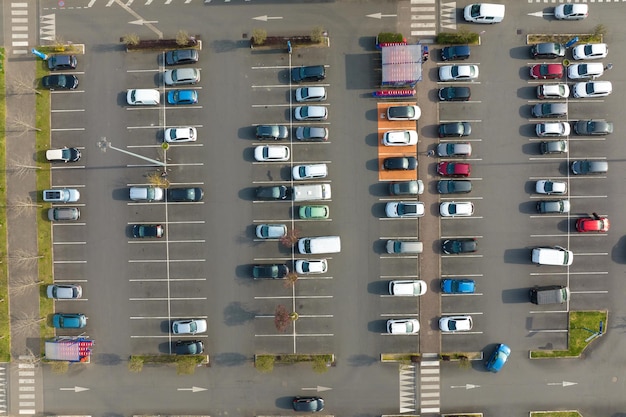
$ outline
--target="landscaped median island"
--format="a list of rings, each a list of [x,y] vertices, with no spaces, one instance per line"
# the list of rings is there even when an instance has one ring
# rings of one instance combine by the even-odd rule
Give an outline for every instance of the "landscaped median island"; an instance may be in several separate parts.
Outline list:
[[[127,34],[120,38],[120,42],[124,44],[127,52],[136,51],[147,51],[162,50],[160,51],[175,50],[183,48],[202,50],[202,43],[200,39],[200,35],[189,35],[185,30],[179,30],[175,38],[171,39],[149,39],[145,40],[140,38],[137,34],[133,33]]]
[[[329,368],[335,364],[335,358],[334,354],[256,354],[254,360],[256,369],[261,372],[265,373],[273,371],[275,365],[290,365],[298,363],[307,362],[312,363],[312,369],[317,373],[325,373]]]
[[[0,339],[0,362],[10,362],[10,343],[11,345],[8,293],[8,269],[7,262],[0,262],[0,269],[0,307],[0,334],[3,336]],[[3,146],[0,147],[0,164],[3,171],[7,172],[6,149],[6,127],[5,123],[6,117],[5,60],[5,49],[0,47],[0,131],[2,135]],[[7,210],[5,205],[0,205],[0,234],[1,238],[4,243],[0,248],[0,255],[3,259],[7,259],[7,229],[5,226],[7,223]],[[0,183],[0,198],[5,202],[7,197],[6,190],[6,174]]]
[[[250,38],[250,49],[257,49],[268,50],[277,49],[288,49],[288,43],[292,48],[307,47],[330,47],[330,40],[326,31],[320,26],[314,27],[309,35],[296,35],[274,36],[268,36],[264,29],[254,29]]]
[[[579,358],[582,354],[585,348],[594,340],[605,332],[608,327],[608,311],[575,311],[569,313],[568,346],[568,350],[540,350],[530,351],[530,359],[549,358]]]
[[[528,34],[526,38],[528,45],[545,42],[553,42],[565,44],[575,37],[578,37],[578,44],[593,43],[602,43],[604,36],[606,33],[606,27],[600,23],[599,25],[595,26],[593,33],[589,34]]]
[[[439,360],[446,361],[459,362],[459,366],[464,367],[469,367],[470,361],[483,360],[483,352],[444,352],[439,355]],[[421,353],[382,353],[380,357],[381,362],[395,362],[404,364],[417,363],[421,362]]]
[[[164,355],[131,355],[128,364],[128,369],[132,372],[140,373],[143,369],[144,365],[164,365],[175,364],[176,366],[178,376],[179,375],[189,375],[194,373],[196,367],[209,364],[209,355]]]
[[[538,411],[530,412],[530,417],[582,417],[582,414],[576,410],[570,410],[568,411]]]

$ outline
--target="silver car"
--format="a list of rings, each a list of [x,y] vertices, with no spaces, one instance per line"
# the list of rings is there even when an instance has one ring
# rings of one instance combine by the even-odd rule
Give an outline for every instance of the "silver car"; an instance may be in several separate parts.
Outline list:
[[[180,69],[167,70],[164,72],[163,77],[165,84],[169,86],[184,85],[188,85],[197,84],[200,80],[200,70],[193,68],[178,68]]]

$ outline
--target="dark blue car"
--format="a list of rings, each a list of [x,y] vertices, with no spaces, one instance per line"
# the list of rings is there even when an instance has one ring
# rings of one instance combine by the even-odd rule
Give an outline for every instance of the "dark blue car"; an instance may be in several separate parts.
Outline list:
[[[503,344],[497,344],[496,348],[485,364],[488,371],[496,373],[500,371],[506,362],[511,352],[511,350],[507,345]]]

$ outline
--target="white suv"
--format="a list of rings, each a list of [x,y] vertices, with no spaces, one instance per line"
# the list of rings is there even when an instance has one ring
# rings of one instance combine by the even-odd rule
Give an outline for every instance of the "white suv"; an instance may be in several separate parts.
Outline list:
[[[131,89],[127,91],[127,101],[128,105],[152,105],[152,106],[160,104],[160,94],[158,90],[154,89]]]

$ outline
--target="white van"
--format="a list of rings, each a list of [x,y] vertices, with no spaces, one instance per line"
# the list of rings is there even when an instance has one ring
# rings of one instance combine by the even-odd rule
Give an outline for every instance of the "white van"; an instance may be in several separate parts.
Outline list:
[[[419,241],[405,240],[387,240],[386,247],[387,253],[392,254],[419,254],[423,252],[423,243]]]
[[[341,251],[341,241],[339,236],[324,236],[320,237],[301,238],[298,242],[298,250],[300,254],[316,254],[337,253]]]
[[[531,258],[533,263],[541,265],[549,265],[568,266],[572,264],[574,255],[571,251],[559,246],[553,247],[544,247],[534,248],[532,251]]]
[[[503,20],[505,13],[505,5],[501,4],[481,3],[477,3],[466,6],[464,10],[464,19],[468,22],[487,24],[492,24],[501,22]]]
[[[331,198],[331,188],[330,184],[312,184],[308,185],[294,185],[293,190],[293,201],[304,201],[323,200],[327,200]]]
[[[328,173],[327,164],[310,164],[308,165],[297,165],[293,167],[292,174],[293,179],[297,180],[318,179],[326,177]]]

